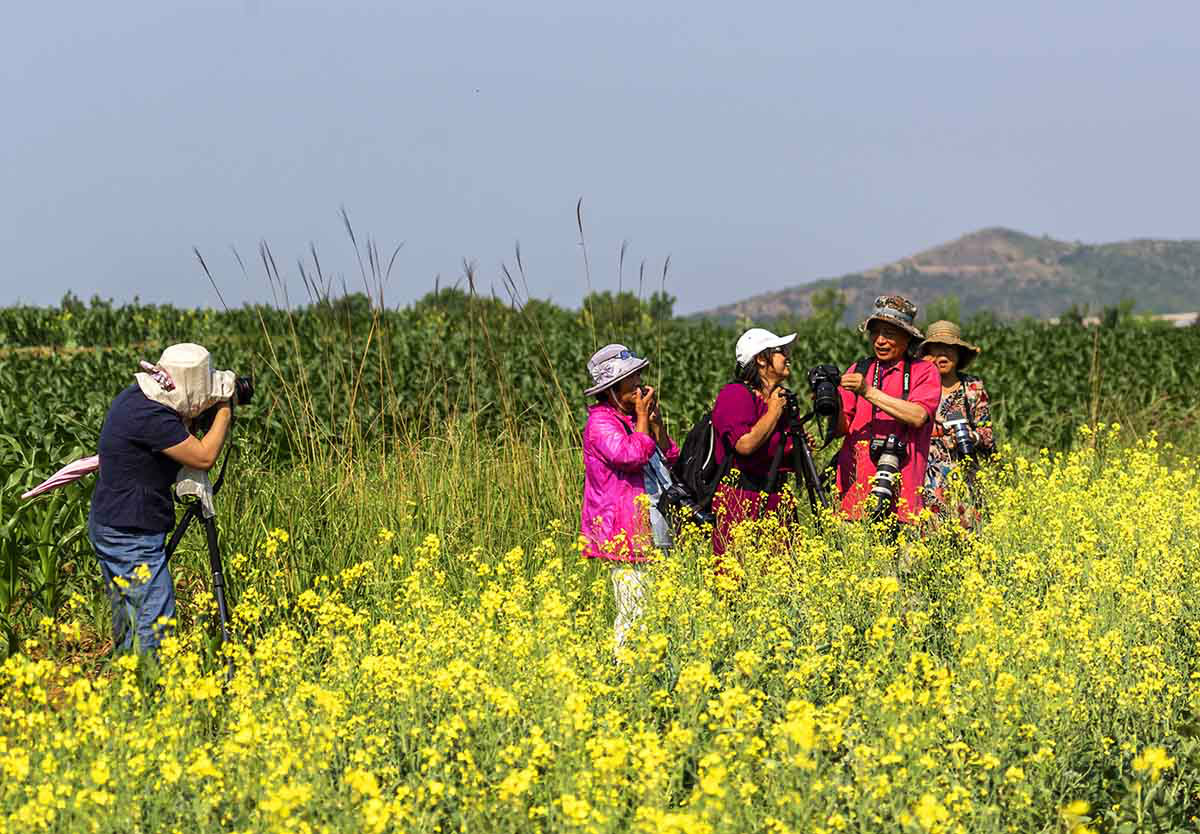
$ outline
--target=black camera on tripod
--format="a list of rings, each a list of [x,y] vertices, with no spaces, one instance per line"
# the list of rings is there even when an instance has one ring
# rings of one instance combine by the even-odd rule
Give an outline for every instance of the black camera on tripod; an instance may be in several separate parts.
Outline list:
[[[782,420],[788,422],[794,421],[800,417],[801,412],[798,397],[796,393],[788,389],[780,387],[786,402],[782,414]]]
[[[816,415],[822,417],[830,417],[839,413],[841,405],[838,391],[841,375],[837,367],[828,364],[815,366],[809,370],[808,379],[814,404],[813,410]]]
[[[886,436],[873,438],[870,442],[869,452],[871,460],[876,464],[876,473],[872,479],[871,496],[875,500],[870,516],[872,521],[881,521],[890,515],[894,510],[900,476],[900,470],[907,460],[908,453],[905,445],[894,433]]]

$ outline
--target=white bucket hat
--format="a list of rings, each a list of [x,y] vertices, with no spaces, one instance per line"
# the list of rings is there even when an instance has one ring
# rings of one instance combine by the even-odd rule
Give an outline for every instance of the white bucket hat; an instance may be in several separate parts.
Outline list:
[[[585,395],[592,396],[610,387],[625,378],[649,365],[649,361],[637,355],[621,344],[608,344],[592,355],[587,364],[588,370],[595,384],[584,391]]]
[[[202,346],[192,343],[179,343],[165,349],[156,365],[142,364],[146,371],[134,375],[138,385],[147,398],[166,406],[187,418],[196,417],[213,405],[233,396],[235,375],[233,371],[212,371],[210,353]]]
[[[762,328],[751,328],[743,333],[736,343],[735,353],[738,366],[743,368],[753,361],[756,356],[763,351],[772,348],[783,347],[792,343],[798,334],[794,333],[782,337]]]

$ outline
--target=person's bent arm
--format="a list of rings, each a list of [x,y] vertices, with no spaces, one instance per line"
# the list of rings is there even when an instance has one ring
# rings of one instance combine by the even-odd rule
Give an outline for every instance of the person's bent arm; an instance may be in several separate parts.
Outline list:
[[[929,420],[930,414],[923,405],[891,396],[872,386],[866,386],[866,390],[862,395],[867,401],[892,417],[914,428],[920,428]]]
[[[590,416],[584,431],[584,449],[614,469],[624,472],[637,472],[648,463],[657,447],[649,432],[635,431],[631,433],[618,416],[608,412],[601,411]]]
[[[767,401],[768,409],[748,431],[739,438],[733,446],[738,455],[747,456],[754,453],[771,435],[774,431],[782,414],[785,402],[784,392],[777,387],[771,394]]]
[[[163,450],[164,454],[182,465],[203,471],[208,471],[214,466],[226,439],[231,421],[231,409],[229,403],[225,402],[219,405],[213,420],[212,426],[202,439],[192,435],[183,441]]]

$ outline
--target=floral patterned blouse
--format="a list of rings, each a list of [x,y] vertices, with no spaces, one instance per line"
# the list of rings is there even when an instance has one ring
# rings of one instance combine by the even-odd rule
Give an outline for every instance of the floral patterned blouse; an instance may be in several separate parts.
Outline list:
[[[944,517],[948,510],[945,494],[948,486],[949,476],[957,463],[954,451],[955,445],[952,430],[945,428],[946,421],[966,413],[971,429],[971,434],[978,452],[985,455],[994,452],[995,446],[988,396],[981,380],[977,377],[959,373],[960,384],[949,392],[943,392],[935,417],[926,471],[924,500],[934,513]],[[974,511],[959,503],[955,511],[965,526],[974,526]]]

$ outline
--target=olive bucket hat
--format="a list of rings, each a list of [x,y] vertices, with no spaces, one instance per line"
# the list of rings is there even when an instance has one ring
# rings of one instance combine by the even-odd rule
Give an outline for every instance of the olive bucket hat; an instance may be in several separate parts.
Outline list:
[[[914,340],[922,340],[924,336],[914,323],[917,313],[917,307],[905,297],[897,295],[876,297],[871,315],[859,326],[859,331],[864,334],[869,332],[871,323],[877,321],[888,323],[900,328],[911,335]]]
[[[926,349],[929,345],[938,344],[953,346],[958,348],[960,358],[958,368],[962,369],[968,366],[981,352],[981,348],[962,339],[959,324],[946,320],[939,320],[928,325],[926,335],[918,351],[918,355],[922,356],[926,354]]]

